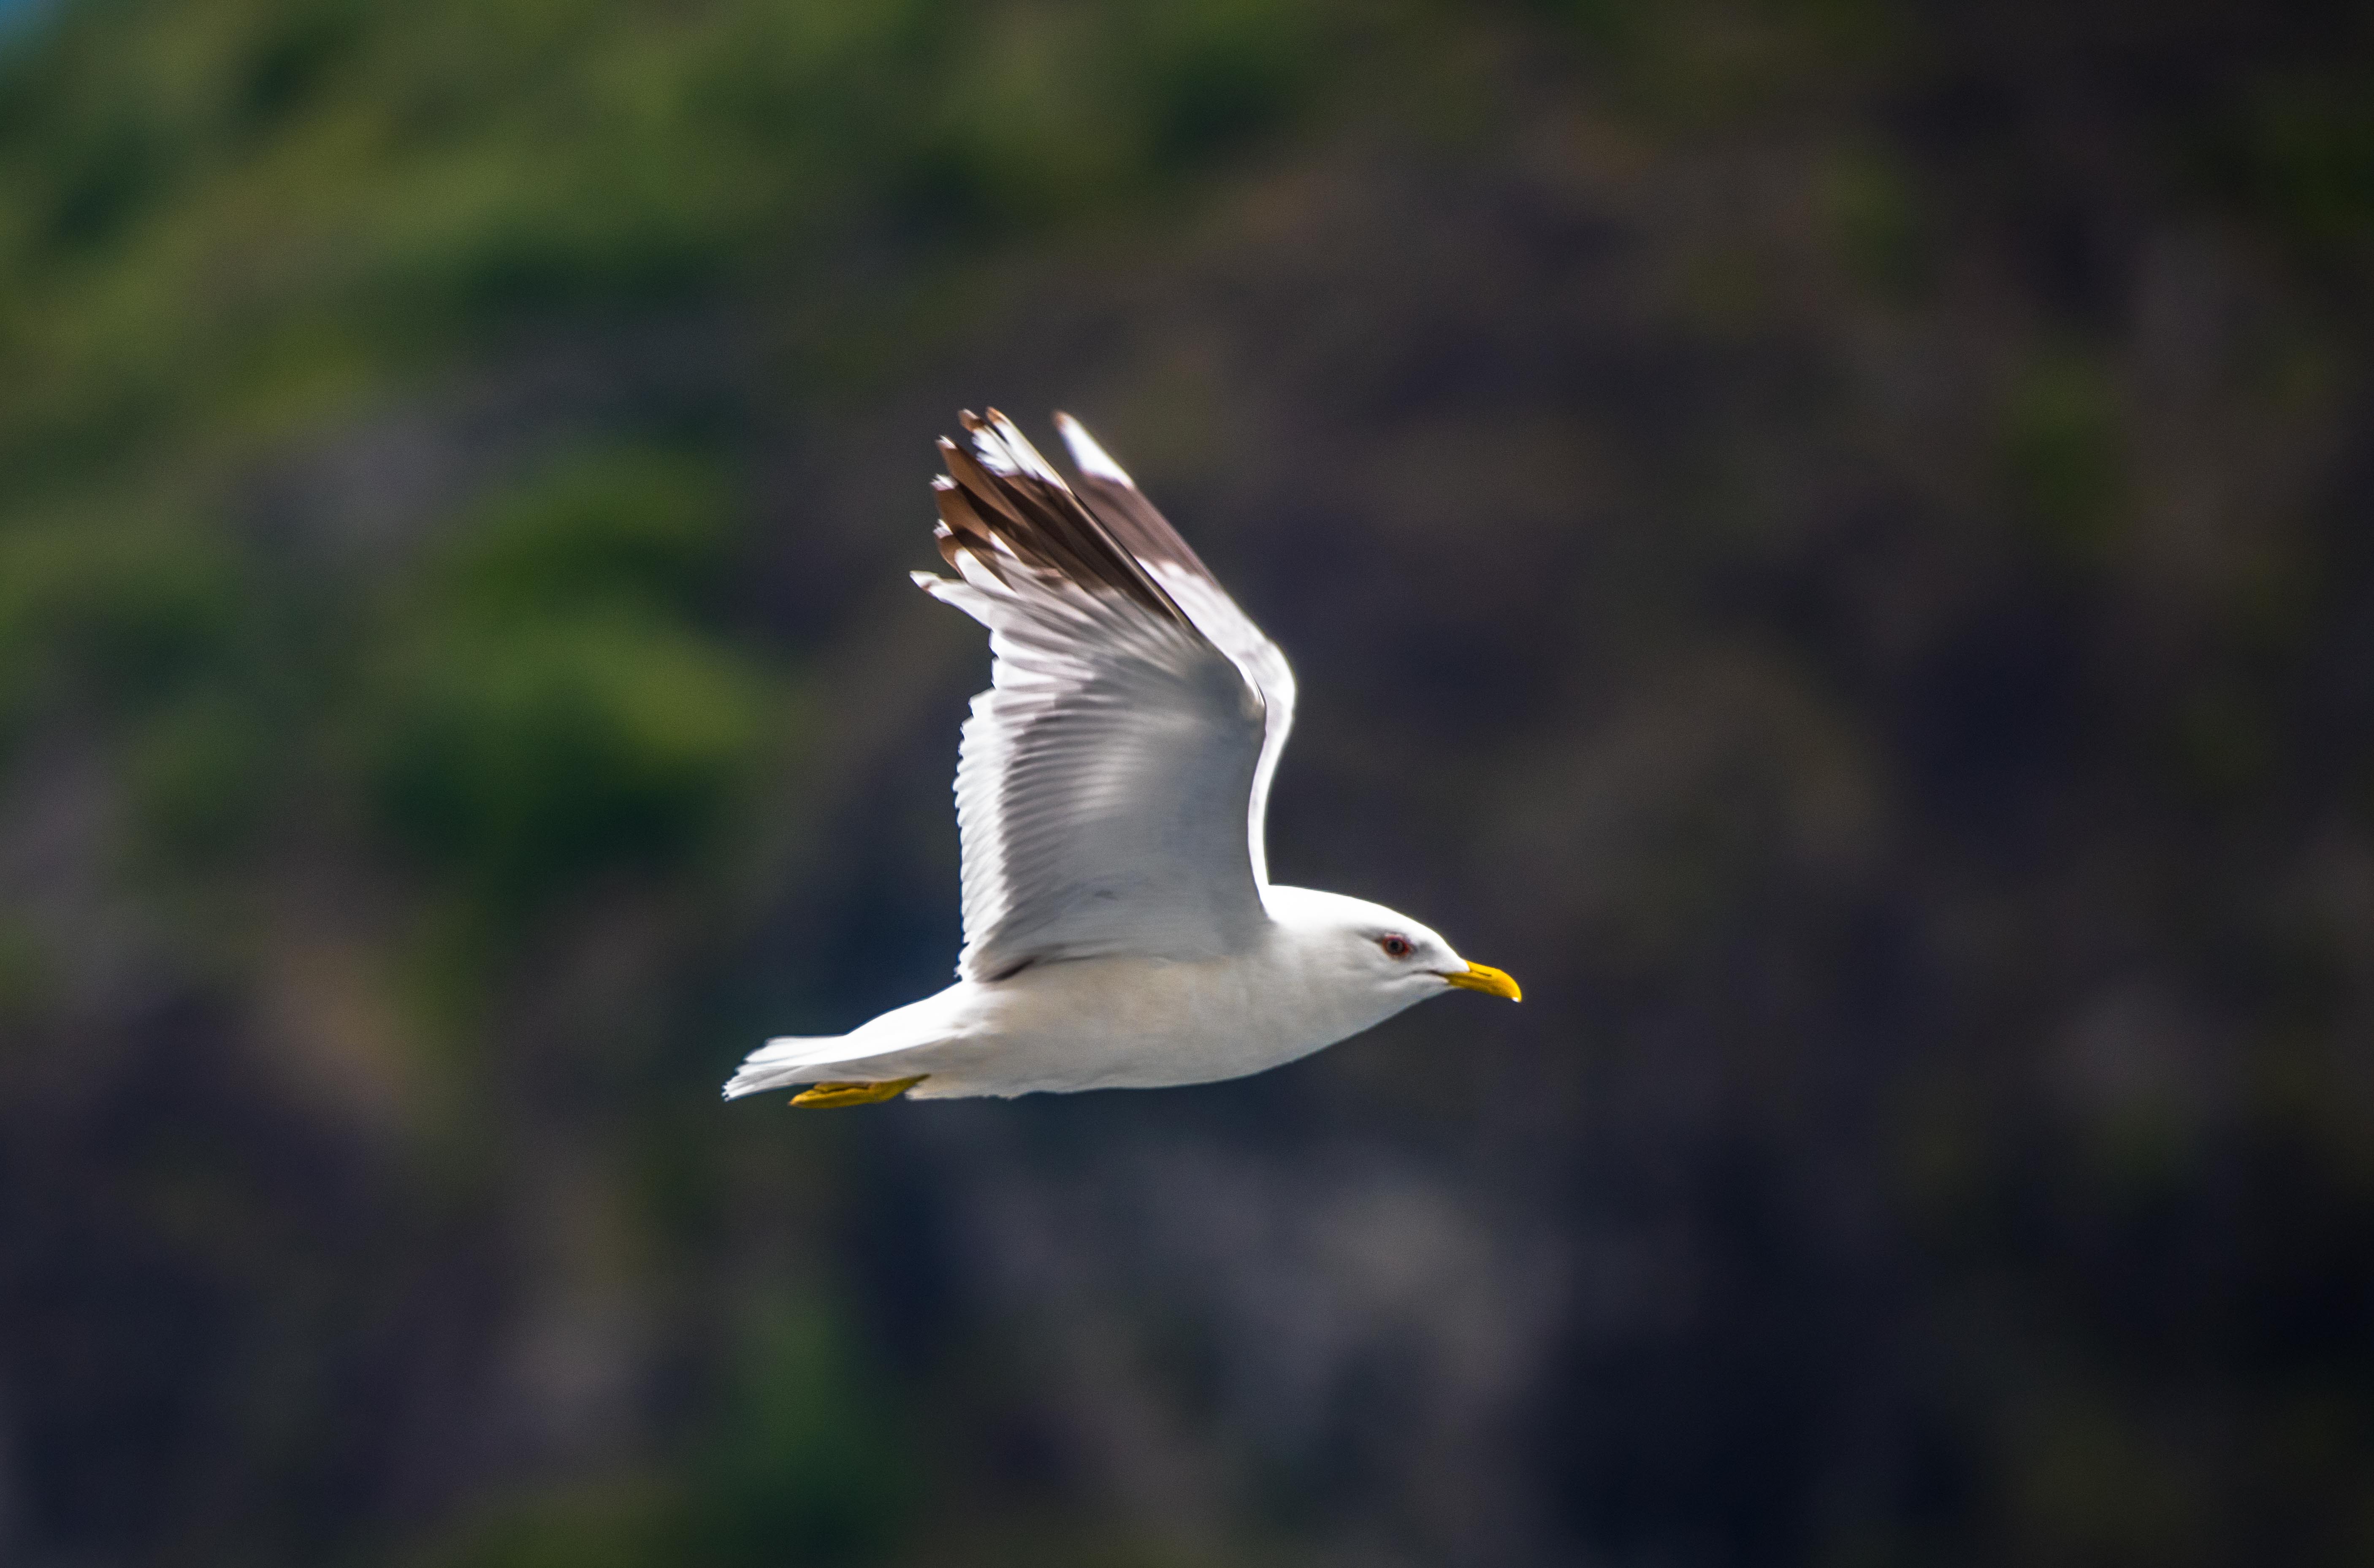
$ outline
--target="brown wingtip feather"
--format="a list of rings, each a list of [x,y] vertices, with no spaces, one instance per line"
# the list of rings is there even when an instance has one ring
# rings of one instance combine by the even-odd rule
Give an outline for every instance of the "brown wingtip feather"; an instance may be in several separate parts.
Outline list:
[[[951,479],[940,475],[933,483],[934,503],[943,527],[967,543],[983,549],[993,548],[993,535],[964,491]]]
[[[989,509],[1005,514],[1006,521],[1017,524],[1022,522],[1021,513],[1000,490],[995,477],[983,467],[973,454],[947,438],[939,438],[937,444],[953,483],[987,504]]]
[[[954,566],[959,549],[995,573],[1001,553],[1035,568],[1085,586],[1120,592],[1157,612],[1186,624],[1187,617],[1111,528],[1043,459],[1005,416],[993,407],[985,417],[965,409],[958,418],[979,453],[944,436],[937,444],[949,473],[933,481],[941,553]]]

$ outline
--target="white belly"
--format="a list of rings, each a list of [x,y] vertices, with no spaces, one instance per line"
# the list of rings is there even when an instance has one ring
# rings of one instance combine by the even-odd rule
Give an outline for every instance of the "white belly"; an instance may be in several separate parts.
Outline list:
[[[926,1044],[866,1057],[864,1076],[876,1081],[927,1072],[911,1097],[931,1098],[1185,1085],[1248,1075],[1294,1060],[1382,1020],[1369,997],[1366,1014],[1335,1003],[1298,966],[1254,956],[1206,962],[1169,962],[1135,958],[1089,959],[1040,965],[994,984],[962,983],[870,1024],[858,1038],[883,1025],[937,1036]]]

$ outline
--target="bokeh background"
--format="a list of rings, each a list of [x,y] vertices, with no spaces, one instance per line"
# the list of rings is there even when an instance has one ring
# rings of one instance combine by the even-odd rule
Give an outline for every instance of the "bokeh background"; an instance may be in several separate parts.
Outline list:
[[[2361,1564],[2374,1560],[2374,52],[2365,6],[2217,0],[1593,0],[1569,5],[1262,0],[65,0],[9,9],[0,62],[0,1561],[49,1565],[328,1564],[343,1568],[1394,1568],[1399,1565]],[[943,983],[958,940],[949,773],[982,638],[903,580],[929,564],[931,439],[993,402],[1040,431],[1059,405],[1097,428],[1297,662],[1305,703],[1272,813],[1280,878],[1391,900],[1526,983],[1522,1009],[1455,998],[1260,1080],[1164,1094],[805,1114],[715,1092],[764,1036],[836,1031]]]

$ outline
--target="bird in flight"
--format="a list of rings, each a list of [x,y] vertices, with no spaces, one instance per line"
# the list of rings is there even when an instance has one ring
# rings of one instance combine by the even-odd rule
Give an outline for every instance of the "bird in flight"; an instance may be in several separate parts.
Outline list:
[[[1002,414],[961,415],[968,442],[939,441],[948,474],[934,480],[939,548],[958,579],[916,572],[917,585],[989,628],[993,672],[964,725],[955,790],[961,840],[964,943],[954,986],[835,1036],[777,1038],[750,1055],[723,1090],[728,1098],[805,1084],[793,1105],[823,1107],[886,1101],[1185,1085],[1250,1075],[1299,1059],[1455,988],[1518,1000],[1521,989],[1506,972],[1465,960],[1428,926],[1373,902],[1270,882],[1263,838],[1267,793],[1293,720],[1296,688],[1287,662],[1128,476],[1075,420],[1055,415],[1079,476],[1064,480]]]

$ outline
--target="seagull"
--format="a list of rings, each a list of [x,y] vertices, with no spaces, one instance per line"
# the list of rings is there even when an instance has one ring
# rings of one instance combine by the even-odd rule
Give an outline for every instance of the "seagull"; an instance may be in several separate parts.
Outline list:
[[[805,1106],[1195,1084],[1251,1075],[1300,1059],[1453,989],[1519,1000],[1521,989],[1506,972],[1463,959],[1433,930],[1381,904],[1270,882],[1263,837],[1267,794],[1293,720],[1297,685],[1286,660],[1118,464],[1067,415],[1054,416],[1078,474],[1069,483],[994,409],[959,416],[968,442],[938,441],[947,473],[934,479],[939,551],[958,578],[915,572],[917,585],[989,628],[993,675],[963,727],[955,794],[960,829],[964,938],[955,985],[836,1036],[776,1038],[750,1055],[723,1089],[727,1099],[805,1084],[791,1104]]]

